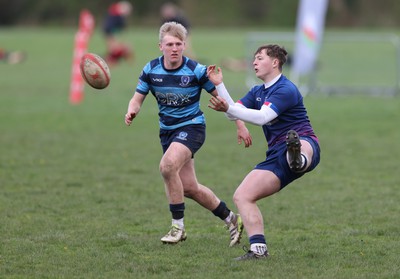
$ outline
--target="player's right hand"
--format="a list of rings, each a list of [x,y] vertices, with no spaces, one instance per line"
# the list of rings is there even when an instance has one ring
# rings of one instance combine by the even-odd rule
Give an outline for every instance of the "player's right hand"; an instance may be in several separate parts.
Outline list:
[[[125,119],[125,124],[129,126],[131,125],[133,119],[135,118],[136,114],[137,113],[129,112],[127,114],[126,112]]]

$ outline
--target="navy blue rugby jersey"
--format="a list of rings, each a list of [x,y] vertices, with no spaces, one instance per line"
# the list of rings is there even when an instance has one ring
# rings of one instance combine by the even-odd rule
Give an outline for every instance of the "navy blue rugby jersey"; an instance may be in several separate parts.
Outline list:
[[[294,130],[298,132],[299,136],[309,136],[318,141],[308,118],[306,109],[303,103],[303,98],[297,87],[283,75],[272,86],[265,88],[264,84],[255,86],[242,98],[238,102],[251,109],[256,109],[260,110],[264,104],[273,109],[278,115],[274,120],[262,126],[265,137],[269,147],[285,141],[287,131]]]
[[[205,119],[203,113],[200,109],[200,95],[203,88],[209,93],[215,90],[215,86],[209,80],[206,74],[206,66],[202,65],[195,61],[185,57],[183,63],[179,68],[172,70],[165,69],[163,62],[164,57],[160,56],[146,64],[141,73],[137,87],[136,92],[146,95],[151,92],[157,101],[159,109],[159,118],[160,128],[170,130],[178,128],[186,125],[195,124],[205,124]]]

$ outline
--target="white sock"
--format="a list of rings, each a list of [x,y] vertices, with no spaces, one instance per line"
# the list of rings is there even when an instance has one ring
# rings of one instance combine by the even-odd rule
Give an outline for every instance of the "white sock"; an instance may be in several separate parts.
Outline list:
[[[305,165],[307,160],[304,154],[303,153],[301,154],[302,162],[301,168],[303,168]]]
[[[177,226],[181,229],[184,229],[184,218],[180,219],[172,219],[172,225],[176,225]]]
[[[303,153],[301,154],[302,160],[302,165],[301,169],[303,169],[307,166],[308,160],[308,159]]]
[[[235,216],[235,215],[231,210],[230,213],[227,218],[224,219],[224,222],[228,225],[234,220]]]
[[[253,243],[255,244],[251,244],[250,249],[252,252],[258,255],[262,255],[266,253],[267,249],[267,245],[263,243]]]

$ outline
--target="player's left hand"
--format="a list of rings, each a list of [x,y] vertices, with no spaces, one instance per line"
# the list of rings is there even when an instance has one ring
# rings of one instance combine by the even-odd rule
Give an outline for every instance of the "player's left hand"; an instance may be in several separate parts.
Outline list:
[[[237,138],[239,146],[243,141],[245,148],[247,148],[252,145],[252,137],[250,133],[246,127],[237,130]]]
[[[245,148],[252,146],[252,137],[244,122],[241,120],[236,120],[237,132],[237,139],[239,146],[243,141]]]

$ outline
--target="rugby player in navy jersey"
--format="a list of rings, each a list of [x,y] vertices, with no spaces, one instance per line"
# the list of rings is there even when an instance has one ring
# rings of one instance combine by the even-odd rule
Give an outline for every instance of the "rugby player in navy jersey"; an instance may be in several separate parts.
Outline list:
[[[263,81],[262,85],[254,86],[245,96],[235,103],[230,96],[223,82],[222,70],[212,65],[208,67],[207,74],[210,80],[215,85],[219,96],[211,98],[209,107],[215,110],[224,112],[229,119],[234,120],[240,119],[248,123],[262,126],[268,146],[265,160],[256,165],[254,169],[247,175],[235,191],[233,199],[238,209],[250,241],[250,249],[242,256],[235,259],[239,260],[262,259],[269,255],[264,232],[263,217],[256,203],[260,199],[267,197],[281,190],[290,183],[312,170],[318,165],[320,158],[320,151],[318,139],[314,132],[309,120],[302,96],[296,86],[282,74],[282,68],[287,58],[287,52],[283,47],[276,45],[265,45],[258,48],[254,56],[253,66],[257,77]]]
[[[237,244],[240,240],[243,226],[240,217],[228,209],[227,205],[216,196],[211,189],[199,183],[196,177],[194,162],[194,155],[201,147],[205,140],[205,119],[203,113],[200,109],[200,96],[202,88],[216,97],[217,93],[214,85],[208,79],[206,73],[206,67],[187,57],[183,56],[187,31],[183,25],[175,22],[166,22],[159,29],[159,48],[163,55],[146,64],[143,69],[135,92],[129,103],[127,112],[125,116],[125,123],[130,126],[133,120],[137,116],[144,101],[149,92],[156,98],[159,110],[160,140],[163,150],[163,154],[159,166],[160,171],[164,181],[166,193],[172,217],[172,224],[169,232],[160,240],[164,243],[174,244],[186,240],[186,233],[184,225],[184,212],[185,208],[184,197],[191,198],[210,211],[225,222],[230,232],[230,246]],[[243,140],[246,147],[251,146],[251,137],[243,121],[237,121],[239,142]]]

